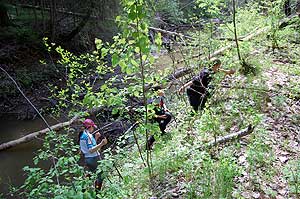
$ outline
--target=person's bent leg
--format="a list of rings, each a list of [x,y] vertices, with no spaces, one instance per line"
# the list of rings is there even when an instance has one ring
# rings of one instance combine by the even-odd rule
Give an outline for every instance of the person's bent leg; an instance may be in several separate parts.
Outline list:
[[[192,107],[194,111],[194,112],[198,112],[199,106],[201,102],[201,96],[198,94],[192,91],[188,91],[190,92],[187,92],[188,99],[190,104]]]
[[[101,159],[97,156],[93,157],[91,157],[85,158],[85,162],[87,166],[91,172],[95,173],[97,172],[98,160],[99,160]],[[102,175],[103,174],[99,173],[97,174],[97,178],[95,182],[95,188],[98,190],[100,190],[102,186],[103,180]]]
[[[200,110],[203,110],[205,107],[206,101],[207,103],[208,94],[205,94],[205,96],[204,94],[202,98],[201,96],[200,103]]]
[[[155,139],[153,135],[151,135],[148,139],[146,145],[146,150],[151,150],[155,141]]]
[[[161,132],[162,132],[162,135],[166,133],[165,131],[166,127],[170,122],[172,118],[171,114],[169,112],[165,112],[166,119],[163,119],[161,123],[159,124]]]

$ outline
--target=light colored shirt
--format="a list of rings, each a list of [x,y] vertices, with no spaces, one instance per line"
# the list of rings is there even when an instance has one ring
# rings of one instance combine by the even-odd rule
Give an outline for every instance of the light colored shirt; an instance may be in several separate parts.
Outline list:
[[[97,143],[95,139],[91,133],[87,130],[84,130],[81,136],[80,137],[80,148],[82,152],[86,158],[89,157],[93,157],[98,156],[100,155],[98,151],[91,153],[89,150],[97,145]]]

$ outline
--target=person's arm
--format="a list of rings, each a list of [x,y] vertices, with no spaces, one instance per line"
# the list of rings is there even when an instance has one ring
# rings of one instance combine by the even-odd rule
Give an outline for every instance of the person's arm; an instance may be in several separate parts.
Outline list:
[[[101,150],[102,147],[107,144],[107,140],[105,137],[101,142],[101,143],[95,146],[90,149],[89,150],[90,153],[93,153],[97,151]]]
[[[232,70],[228,70],[222,69],[220,67],[219,71],[225,73],[225,75],[231,75],[235,73],[235,70],[231,69]]]
[[[162,119],[166,119],[168,117],[165,115],[155,115],[156,118]]]
[[[185,88],[192,85],[193,84],[193,80],[190,81],[185,84],[179,89],[179,93],[182,93]]]
[[[102,135],[98,132],[96,133],[95,134],[95,140],[98,141],[98,140],[101,136]]]
[[[163,103],[163,107],[162,107],[164,111],[168,112],[169,111],[166,105],[167,98],[166,100],[165,96],[162,97]]]
[[[164,111],[168,111],[167,112],[169,111],[166,105],[164,103],[163,106]]]

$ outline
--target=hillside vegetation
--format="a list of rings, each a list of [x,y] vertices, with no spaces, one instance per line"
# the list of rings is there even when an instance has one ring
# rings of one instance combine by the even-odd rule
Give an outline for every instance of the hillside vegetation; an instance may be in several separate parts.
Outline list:
[[[23,168],[28,176],[23,186],[11,190],[16,197],[25,198],[156,198],[274,198],[278,199],[291,198],[300,198],[300,61],[300,19],[296,14],[286,17],[283,11],[283,1],[251,1],[247,4],[236,7],[231,4],[236,1],[196,1],[196,10],[206,10],[200,14],[194,13],[190,20],[195,26],[179,35],[173,34],[168,46],[164,43],[164,32],[154,34],[153,43],[149,39],[149,20],[145,7],[152,6],[142,0],[122,0],[123,13],[115,19],[122,32],[114,37],[112,42],[104,42],[100,39],[95,39],[96,50],[90,53],[75,55],[46,41],[48,50],[57,52],[61,58],[59,63],[66,68],[67,78],[63,88],[52,87],[52,98],[59,100],[55,112],[66,111],[71,116],[89,117],[87,111],[97,108],[94,116],[106,122],[123,121],[135,126],[113,140],[109,140],[110,147],[103,151],[105,158],[100,163],[98,172],[102,171],[106,178],[101,192],[96,192],[93,187],[95,174],[88,178],[83,166],[79,163],[78,144],[73,140],[74,134],[70,127],[65,129],[65,133],[48,133],[44,140],[44,146],[34,160],[36,168]],[[208,66],[214,58],[222,61],[222,68],[235,70],[234,75],[215,74],[211,83],[214,87],[204,109],[196,113],[192,111],[186,96],[178,94],[178,89],[187,82],[203,68]],[[167,135],[161,136],[157,123],[151,122],[154,106],[147,101],[155,95],[152,87],[164,87],[168,108],[174,117],[167,128]],[[220,138],[244,129],[250,125],[255,128],[251,134],[220,144],[207,145]],[[150,135],[155,135],[156,141],[152,150],[146,150],[145,143]],[[181,69],[189,69],[186,75],[176,78],[167,78],[169,74],[174,74]],[[39,161],[50,161],[51,166],[47,169],[39,168]]]

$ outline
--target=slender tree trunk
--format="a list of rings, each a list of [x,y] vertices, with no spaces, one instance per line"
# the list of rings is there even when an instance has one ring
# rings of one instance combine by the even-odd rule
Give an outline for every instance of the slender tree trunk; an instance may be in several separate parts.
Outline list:
[[[2,27],[9,26],[10,24],[10,20],[8,14],[7,8],[3,2],[0,2],[0,27]]]
[[[51,40],[54,41],[55,39],[56,28],[55,30],[56,23],[55,25],[56,19],[56,0],[51,0],[50,3],[50,26]]]
[[[291,9],[290,0],[286,0],[284,3],[284,10],[285,14],[287,17],[291,15]]]
[[[296,12],[298,15],[300,19],[300,0],[297,0],[296,5]]]
[[[148,124],[148,107],[146,93],[145,73],[144,69],[144,64],[142,58],[143,54],[142,53],[141,46],[139,46],[139,63],[141,72],[142,84],[143,101],[145,109],[145,116],[144,125],[147,126]],[[151,179],[152,174],[151,163],[150,150],[147,150],[147,154],[146,161],[148,168],[149,175],[149,179]],[[142,34],[139,32],[140,26],[140,21],[137,17],[136,24],[136,31],[140,33],[138,34]],[[147,128],[145,128],[146,133],[146,144],[147,144],[149,133]],[[135,2],[136,9],[139,1],[139,0],[136,0]],[[138,12],[137,9],[136,10],[136,12]]]
[[[138,142],[138,139],[134,131],[133,130],[133,135],[137,146],[138,148],[139,154],[141,158],[141,160],[142,160],[145,167],[147,166],[145,162],[143,157],[141,148]]]
[[[210,61],[211,57],[212,47],[213,33],[213,24],[211,19],[210,22],[210,31],[209,46],[209,53],[208,58]]]
[[[43,33],[45,33],[46,29],[45,16],[45,11],[44,13],[45,5],[45,0],[41,0],[41,8],[43,9],[40,10],[42,18],[43,29]]]
[[[34,22],[34,27],[37,27],[38,25],[38,20],[37,13],[36,9],[33,9],[34,19],[35,19]],[[37,0],[35,0],[34,3],[35,6],[38,6],[38,4]]]
[[[232,0],[233,12],[233,16],[234,32],[235,40],[237,51],[238,56],[240,63],[242,60],[242,58],[241,58],[239,46],[237,33],[236,22],[236,7],[235,3],[236,4],[235,0]]]
[[[18,6],[15,6],[16,17],[17,16],[19,16],[18,10]]]

